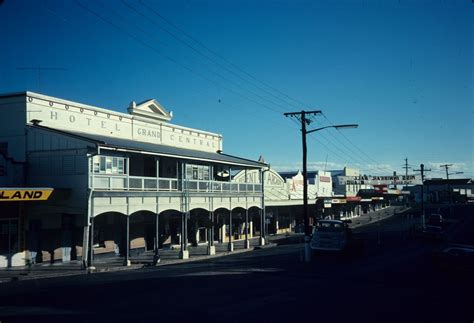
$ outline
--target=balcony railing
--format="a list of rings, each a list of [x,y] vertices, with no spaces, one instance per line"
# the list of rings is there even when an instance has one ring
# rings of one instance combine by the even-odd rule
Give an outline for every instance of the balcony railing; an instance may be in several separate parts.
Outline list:
[[[148,177],[126,176],[94,175],[91,180],[93,188],[99,190],[114,190],[120,191],[124,190],[135,191],[178,191],[178,180],[171,178],[158,178]]]
[[[91,178],[92,189],[99,190],[122,191],[182,191],[183,189],[189,192],[212,192],[233,193],[237,194],[242,193],[261,193],[262,189],[262,185],[258,183],[240,183],[213,181],[191,180],[187,180],[183,183],[174,178],[166,178],[144,177],[130,176],[104,175],[100,175],[94,174]]]

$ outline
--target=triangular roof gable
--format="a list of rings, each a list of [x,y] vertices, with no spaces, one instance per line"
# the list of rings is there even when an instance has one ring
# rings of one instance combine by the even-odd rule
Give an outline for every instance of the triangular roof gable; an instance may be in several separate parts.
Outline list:
[[[172,112],[168,112],[159,102],[154,99],[151,99],[144,101],[137,104],[132,101],[127,111],[132,115],[163,121],[170,121],[172,118]]]

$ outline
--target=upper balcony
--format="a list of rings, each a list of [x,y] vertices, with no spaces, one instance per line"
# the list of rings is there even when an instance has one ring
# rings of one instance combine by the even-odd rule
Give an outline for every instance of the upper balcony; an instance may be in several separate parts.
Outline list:
[[[229,194],[262,194],[262,185],[255,176],[246,181],[233,182],[230,168],[225,169],[222,165],[213,164],[190,164],[176,159],[164,158],[159,159],[132,155],[128,157],[102,156],[95,156],[91,159],[89,177],[89,185],[91,189],[105,191],[122,191],[177,192]]]
[[[185,191],[189,192],[212,193],[250,194],[263,192],[261,183],[241,183],[205,180],[179,180],[175,178],[144,177],[134,176],[100,175],[93,175],[91,178],[91,186],[94,190],[117,191],[173,191],[180,192]]]

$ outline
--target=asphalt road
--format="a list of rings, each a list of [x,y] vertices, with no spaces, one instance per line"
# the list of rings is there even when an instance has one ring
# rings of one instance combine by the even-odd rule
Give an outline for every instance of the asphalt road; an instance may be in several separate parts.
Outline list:
[[[346,257],[331,255],[319,255],[309,264],[300,262],[302,247],[299,243],[283,244],[277,247],[200,262],[129,271],[6,283],[0,285],[0,322],[8,322],[195,322],[293,322],[299,320],[324,322],[472,322],[474,315],[471,295],[474,285],[471,273],[452,273],[440,269],[431,262],[432,245],[416,240],[408,240],[393,230],[381,232],[381,240],[376,229],[360,233],[366,245],[363,254]]]

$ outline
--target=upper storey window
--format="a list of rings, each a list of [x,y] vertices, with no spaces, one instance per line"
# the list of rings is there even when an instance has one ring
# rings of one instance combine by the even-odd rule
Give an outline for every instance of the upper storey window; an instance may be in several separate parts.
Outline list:
[[[210,178],[209,166],[197,165],[188,165],[190,164],[186,165],[186,177],[187,179],[200,180],[209,180]]]
[[[99,156],[94,156],[92,162],[93,163],[92,168],[93,172],[97,174],[123,175],[127,174],[127,169],[126,165],[127,159],[123,157]]]

